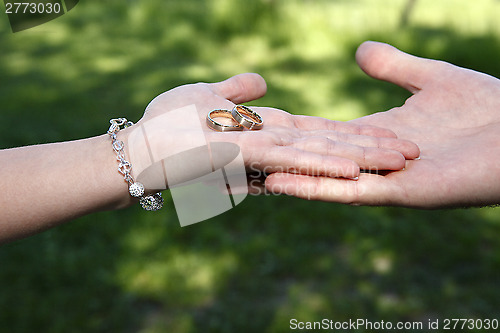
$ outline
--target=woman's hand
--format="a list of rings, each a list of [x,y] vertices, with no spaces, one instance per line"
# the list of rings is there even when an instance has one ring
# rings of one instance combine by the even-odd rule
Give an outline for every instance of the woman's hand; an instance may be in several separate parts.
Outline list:
[[[217,132],[207,127],[205,121],[207,114],[214,109],[231,109],[237,104],[248,102],[262,97],[266,91],[266,84],[258,74],[241,74],[222,82],[210,84],[202,83],[181,86],[159,95],[148,106],[143,118],[134,126],[126,130],[129,134],[136,129],[134,134],[128,136],[128,146],[132,153],[130,159],[136,173],[142,172],[158,161],[206,143],[225,142],[236,144],[240,148],[247,171],[264,173],[285,172],[316,176],[337,177],[353,179],[359,176],[360,169],[399,170],[405,166],[405,159],[418,158],[419,150],[416,145],[408,141],[398,139],[392,131],[368,125],[351,124],[316,117],[298,116],[276,109],[264,107],[251,108],[260,114],[264,120],[264,127],[260,130],[249,130],[230,132]],[[150,154],[144,152],[147,144]],[[160,183],[156,188],[163,189]],[[141,145],[137,142],[148,142]]]

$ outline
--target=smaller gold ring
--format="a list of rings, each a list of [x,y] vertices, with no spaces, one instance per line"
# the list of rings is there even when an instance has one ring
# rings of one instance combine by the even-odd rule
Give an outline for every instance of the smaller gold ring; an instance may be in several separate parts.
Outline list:
[[[242,131],[243,127],[236,123],[232,115],[231,111],[224,109],[214,109],[207,114],[206,121],[208,127],[216,131],[222,132],[233,131]],[[218,117],[222,117],[231,119],[234,125],[230,125],[224,124],[218,122],[213,119]]]
[[[236,105],[231,112],[234,119],[237,123],[246,128],[250,130],[260,130],[263,126],[263,119],[258,113],[247,107],[242,105]]]

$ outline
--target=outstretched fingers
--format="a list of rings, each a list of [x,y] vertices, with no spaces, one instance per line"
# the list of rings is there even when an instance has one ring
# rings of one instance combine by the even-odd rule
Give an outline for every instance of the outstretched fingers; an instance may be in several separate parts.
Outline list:
[[[312,131],[308,132],[303,132],[302,136],[304,141],[317,141],[323,138],[337,142],[349,144],[349,145],[364,148],[376,148],[386,150],[390,150],[398,153],[407,159],[414,159],[419,157],[420,153],[419,147],[414,143],[410,141],[401,139],[382,137],[376,137],[364,135],[357,135],[341,133],[333,131]]]
[[[358,164],[361,169],[374,171],[383,170],[400,170],[404,168],[406,160],[404,156],[398,151],[384,148],[361,146],[340,141],[335,140],[331,140],[325,137],[305,137],[292,143],[291,146],[304,151],[308,151],[313,153],[334,156],[340,156],[352,160]]]
[[[397,201],[404,198],[399,189],[389,180],[383,176],[372,174],[361,173],[358,180],[321,177],[316,177],[301,175],[282,173],[275,173],[268,176],[265,181],[266,190],[274,194],[282,194],[296,197],[308,200],[315,200],[356,205],[386,205],[397,204]]]
[[[255,110],[263,116],[267,125],[277,129],[284,129],[299,134],[294,137],[300,137],[304,140],[309,140],[317,136],[317,141],[323,138],[364,147],[377,148],[397,151],[407,159],[416,159],[420,154],[419,147],[414,143],[407,140],[397,139],[396,135],[393,131],[379,127],[368,125],[363,125],[330,120],[325,118],[306,116],[292,115],[284,111],[270,108],[256,107]]]
[[[353,179],[359,176],[360,172],[359,165],[354,161],[346,158],[330,155],[321,154],[310,151],[306,151],[289,146],[277,147],[267,152],[263,152],[261,156],[252,156],[250,160],[254,161],[247,164],[247,168],[250,173],[259,173],[268,174],[280,172],[309,175],[331,177],[337,177]]]

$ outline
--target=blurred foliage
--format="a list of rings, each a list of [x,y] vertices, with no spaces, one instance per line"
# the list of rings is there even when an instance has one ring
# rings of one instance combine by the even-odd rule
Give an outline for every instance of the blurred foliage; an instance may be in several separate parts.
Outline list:
[[[165,211],[150,215],[135,207],[123,211],[94,214],[33,237],[0,247],[0,332],[289,332],[289,320],[312,321],[327,318],[338,321],[361,318],[377,321],[424,321],[439,318],[497,318],[500,305],[500,212],[493,208],[433,211],[386,208],[352,207],[280,197],[251,197],[231,211],[203,223],[180,228],[168,193]],[[398,87],[368,79],[357,67],[353,56],[357,46],[366,39],[385,41],[419,56],[441,59],[500,77],[500,26],[498,22],[500,2],[495,0],[417,0],[404,26],[400,24],[407,0],[140,0],[110,0],[102,1],[82,1],[69,13],[40,27],[12,34],[6,18],[0,21],[0,106],[0,148],[82,138],[106,132],[108,119],[120,115],[137,121],[148,102],[159,93],[179,85],[201,81],[214,82],[242,72],[258,72],[268,80],[269,94],[255,104],[279,107],[291,112],[346,120],[402,104],[409,94]]]

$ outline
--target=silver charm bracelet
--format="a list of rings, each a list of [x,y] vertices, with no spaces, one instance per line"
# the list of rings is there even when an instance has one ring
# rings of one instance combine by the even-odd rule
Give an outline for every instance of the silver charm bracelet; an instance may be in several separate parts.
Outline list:
[[[111,124],[107,133],[110,137],[112,141],[112,147],[117,155],[116,157],[118,161],[118,171],[123,175],[124,179],[129,185],[129,192],[132,197],[140,198],[140,204],[142,208],[148,211],[156,211],[162,208],[164,201],[160,192],[153,194],[144,196],[145,190],[143,184],[139,182],[135,182],[131,174],[132,166],[130,162],[125,159],[124,146],[125,146],[123,141],[118,140],[117,134],[122,128],[120,127],[126,128],[133,125],[133,122],[129,121],[125,118],[110,119],[110,124]]]

